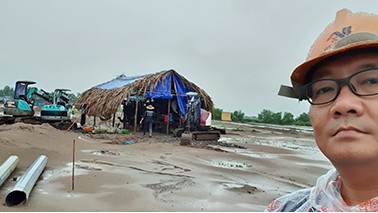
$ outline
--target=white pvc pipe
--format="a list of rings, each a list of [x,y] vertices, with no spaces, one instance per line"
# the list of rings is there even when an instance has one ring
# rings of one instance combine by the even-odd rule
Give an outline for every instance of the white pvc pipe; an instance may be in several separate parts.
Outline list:
[[[0,166],[0,187],[4,182],[10,175],[15,169],[18,166],[19,162],[19,158],[17,157],[18,156],[12,155]]]
[[[26,202],[32,189],[34,186],[37,180],[42,173],[44,169],[47,164],[47,157],[44,155],[40,155],[27,170],[20,178],[16,183],[12,190],[6,195],[5,204],[8,206],[12,206],[17,205],[24,201],[25,202]]]

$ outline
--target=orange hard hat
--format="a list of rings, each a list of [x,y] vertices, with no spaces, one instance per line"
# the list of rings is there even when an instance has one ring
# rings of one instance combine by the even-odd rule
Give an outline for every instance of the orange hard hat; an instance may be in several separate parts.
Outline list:
[[[301,64],[296,68],[294,70],[291,75],[291,80],[294,90],[298,94],[284,94],[286,91],[279,94],[290,97],[300,98],[298,93],[299,87],[305,84],[305,78],[308,71],[316,64],[323,60],[332,56],[352,50],[373,47],[378,47],[378,15],[365,13],[363,12],[353,13],[347,9],[343,9],[337,12],[335,20],[327,26],[315,41],[310,49],[305,62]]]

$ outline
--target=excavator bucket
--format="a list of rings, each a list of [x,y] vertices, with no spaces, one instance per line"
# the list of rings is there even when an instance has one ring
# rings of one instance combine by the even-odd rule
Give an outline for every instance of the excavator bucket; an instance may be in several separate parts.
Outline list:
[[[185,133],[185,132],[181,134],[181,138],[180,145],[183,145],[190,146],[192,142],[193,138],[193,134],[191,133]]]

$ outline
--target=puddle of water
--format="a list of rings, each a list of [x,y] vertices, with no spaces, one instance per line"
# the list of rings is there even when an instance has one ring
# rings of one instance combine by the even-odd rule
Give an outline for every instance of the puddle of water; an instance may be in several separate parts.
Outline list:
[[[96,143],[96,142],[82,137],[80,136],[78,136],[78,140],[79,139],[83,141],[92,143]]]
[[[82,152],[87,153],[89,153],[100,156],[106,155],[107,156],[119,156],[120,154],[120,153],[116,151],[106,150],[82,150]]]
[[[79,193],[75,193],[69,192],[71,193],[66,193],[64,196],[64,197],[69,198],[81,198],[85,196],[84,194]]]
[[[258,158],[265,158],[263,159],[272,158],[276,158],[277,156],[276,154],[272,154],[261,152],[256,152],[245,149],[238,149],[234,148],[222,147],[222,149],[226,151],[235,153],[251,157]]]
[[[72,176],[72,163],[70,163],[66,164],[66,167],[61,168],[52,170],[48,170],[44,171],[43,176],[43,180],[53,179],[54,178],[67,177]],[[89,171],[75,167],[74,174],[77,175],[84,175],[89,173]],[[77,162],[74,164],[78,165],[79,163]]]
[[[252,165],[245,163],[238,162],[232,161],[216,161],[214,162],[210,162],[210,164],[216,167],[226,168],[237,169],[241,169],[248,168],[252,167]]]

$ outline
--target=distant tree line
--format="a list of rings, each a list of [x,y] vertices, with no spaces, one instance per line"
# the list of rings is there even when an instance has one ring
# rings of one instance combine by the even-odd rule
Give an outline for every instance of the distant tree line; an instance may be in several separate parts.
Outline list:
[[[275,124],[282,125],[290,125],[307,126],[311,126],[311,124],[308,113],[303,113],[296,117],[292,114],[288,112],[274,112],[270,110],[264,109],[258,114],[257,118],[252,118],[246,117],[244,113],[240,110],[235,111],[231,113],[231,120],[235,122],[239,122],[246,123],[250,122],[259,123]],[[213,119],[217,120],[221,120],[221,118],[223,110],[219,108],[215,108],[213,112]]]

